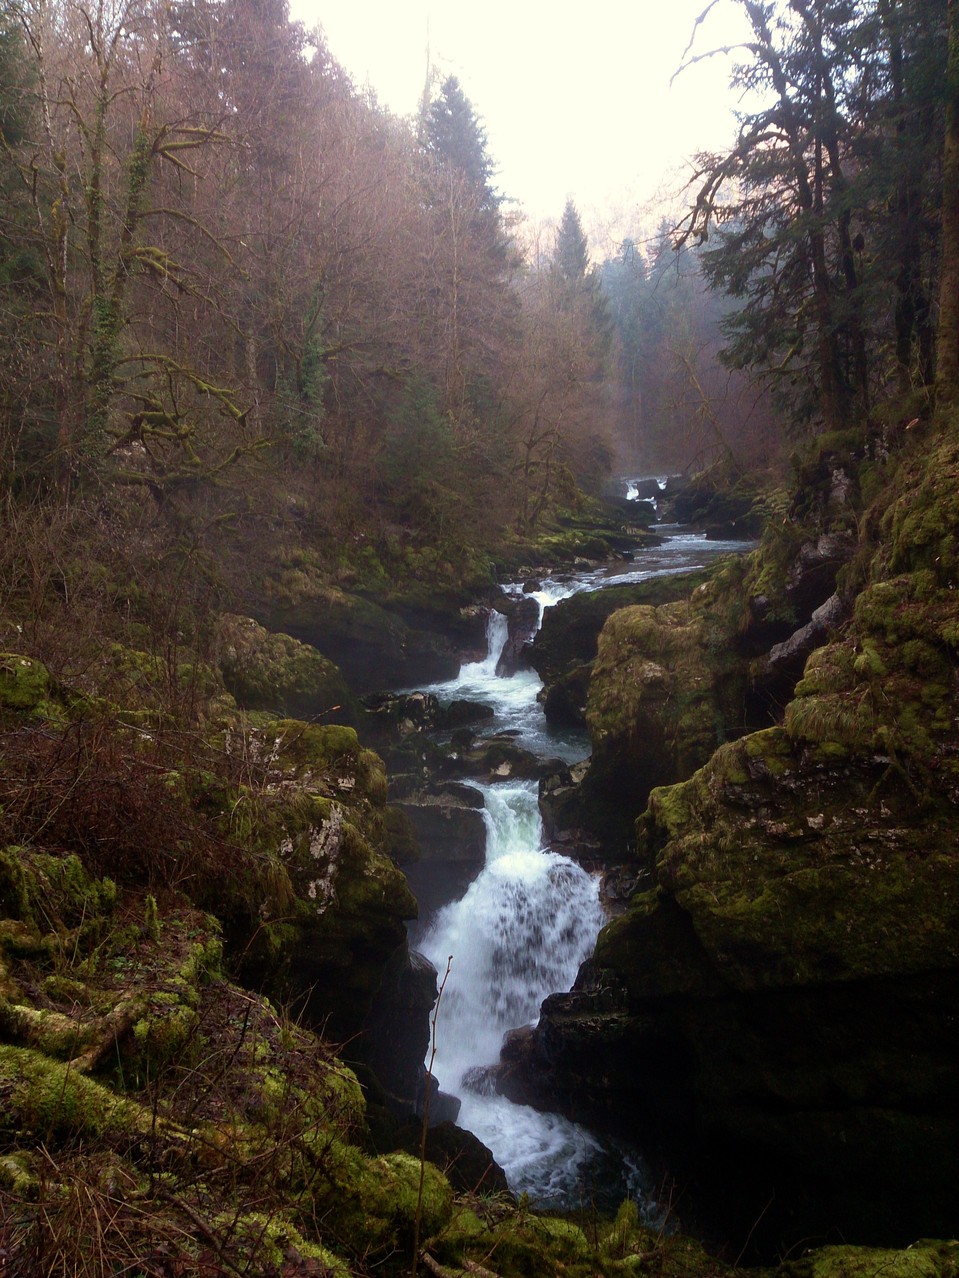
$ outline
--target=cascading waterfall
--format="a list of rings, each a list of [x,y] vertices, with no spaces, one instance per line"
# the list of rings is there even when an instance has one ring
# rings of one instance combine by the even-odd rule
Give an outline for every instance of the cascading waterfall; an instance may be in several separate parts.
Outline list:
[[[570,988],[580,964],[589,954],[603,920],[596,881],[569,859],[543,849],[535,782],[482,787],[487,807],[488,845],[486,866],[462,899],[443,908],[420,946],[442,973],[450,955],[452,963],[437,1022],[435,1071],[443,1087],[463,1099],[459,1122],[490,1146],[516,1192],[528,1192],[536,1202],[557,1204],[576,1200],[584,1161],[600,1147],[586,1131],[556,1115],[546,1115],[477,1089],[476,1076],[497,1060],[505,1032],[536,1020],[541,1003],[549,993]]]
[[[540,1205],[568,1206],[584,1194],[584,1168],[600,1151],[599,1143],[585,1130],[563,1118],[514,1104],[481,1085],[483,1067],[496,1064],[505,1032],[536,1021],[544,997],[571,986],[581,962],[589,955],[603,921],[598,882],[568,858],[545,850],[535,781],[478,786],[484,795],[487,842],[486,866],[461,899],[442,908],[419,946],[442,974],[453,958],[437,1019],[435,1073],[443,1088],[463,1101],[458,1121],[491,1148],[515,1192],[526,1192]],[[516,731],[525,746],[542,749],[545,740],[541,711],[534,697],[541,683],[534,671],[521,671],[508,680],[496,676],[497,662],[507,638],[508,620],[494,609],[488,622],[486,658],[464,667],[456,682],[433,689],[439,694],[472,697],[494,705],[498,728]],[[581,588],[579,582],[549,582],[533,593],[541,610]]]
[[[484,1085],[484,1069],[497,1061],[505,1032],[535,1021],[545,996],[570,988],[580,964],[591,952],[603,920],[598,881],[569,859],[544,849],[535,782],[483,785],[488,836],[486,865],[461,900],[444,906],[417,942],[442,974],[453,957],[437,1020],[434,1072],[442,1088],[462,1099],[458,1122],[489,1146],[515,1192],[527,1192],[537,1205],[568,1208],[595,1196],[598,1180],[607,1179],[612,1193],[648,1196],[642,1164],[627,1151],[616,1150],[562,1117],[513,1104]],[[457,679],[430,688],[440,699],[468,698],[494,707],[493,731],[513,733],[518,744],[541,755],[581,759],[589,747],[583,737],[564,741],[549,731],[535,696],[542,684],[533,670],[521,670],[509,678],[496,677],[496,665],[507,636],[507,617],[493,610],[488,627],[488,653],[482,660],[464,666]],[[679,532],[663,548],[643,551],[642,567],[620,565],[614,573],[599,569],[558,580],[546,578],[533,593],[542,610],[577,592],[691,570],[715,554],[742,549],[742,543],[706,543],[701,534]]]

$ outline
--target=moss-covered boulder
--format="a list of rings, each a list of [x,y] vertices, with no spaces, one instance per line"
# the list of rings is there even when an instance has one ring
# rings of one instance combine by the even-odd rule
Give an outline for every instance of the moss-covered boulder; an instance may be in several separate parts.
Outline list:
[[[311,645],[302,643],[288,635],[269,632],[251,618],[226,613],[220,621],[220,667],[226,686],[242,709],[268,711],[302,719],[322,718],[325,722],[357,725],[363,714],[338,668]]]
[[[0,654],[0,710],[17,713],[34,715],[45,718],[62,717],[62,711],[53,695],[52,681],[46,667],[40,662],[21,653],[9,652]]]
[[[703,527],[709,536],[719,539],[748,539],[760,536],[765,521],[766,511],[755,483],[725,459],[720,462],[686,479],[671,480],[668,484],[664,503],[664,516],[667,520]]]
[[[416,917],[417,906],[404,876],[388,856],[392,838],[386,816],[387,779],[380,757],[362,747],[353,728],[278,719],[248,732],[245,745],[259,761],[258,784],[210,794],[207,800],[221,803],[221,814],[244,843],[264,858],[259,890],[252,898],[238,890],[226,912],[230,945],[242,954],[242,969],[248,977],[302,1003],[313,1023],[329,1022],[330,1031],[345,1038],[354,1035],[363,1023],[387,959],[405,939],[404,920]]]
[[[568,671],[592,662],[596,655],[600,631],[610,615],[620,609],[641,604],[654,605],[687,598],[696,587],[708,579],[709,571],[697,570],[693,572],[654,578],[645,581],[574,594],[544,611],[541,625],[528,652],[528,661],[548,687]]]
[[[638,605],[613,612],[602,630],[587,697],[586,718],[592,745],[592,762],[578,791],[579,823],[607,838],[611,857],[630,839],[632,822],[645,805],[651,788],[682,778],[706,761],[718,744],[744,731],[747,715],[747,672],[722,624],[707,608],[709,585],[699,587],[690,599],[658,606]]]
[[[460,660],[449,639],[441,631],[412,626],[397,612],[365,598],[303,576],[289,573],[272,597],[258,603],[255,614],[269,630],[283,632],[316,649],[341,669],[352,689],[359,695],[399,686],[418,686],[456,677]]]

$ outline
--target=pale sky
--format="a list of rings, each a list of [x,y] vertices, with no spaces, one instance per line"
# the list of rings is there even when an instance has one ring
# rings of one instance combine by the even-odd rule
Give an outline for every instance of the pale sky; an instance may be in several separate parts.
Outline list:
[[[576,5],[540,0],[291,0],[291,16],[325,30],[330,51],[360,86],[370,85],[380,102],[401,116],[413,115],[424,88],[428,40],[431,60],[441,79],[453,73],[485,125],[499,192],[517,201],[534,226],[544,220],[558,221],[567,198],[573,198],[590,235],[594,256],[605,256],[627,233],[637,237],[655,228],[665,200],[675,202],[691,157],[699,148],[722,147],[733,139],[735,105],[727,90],[729,60],[721,55],[689,69],[669,86],[705,0],[583,0]],[[736,0],[721,0],[697,34],[696,49],[704,51],[740,39],[744,20]]]

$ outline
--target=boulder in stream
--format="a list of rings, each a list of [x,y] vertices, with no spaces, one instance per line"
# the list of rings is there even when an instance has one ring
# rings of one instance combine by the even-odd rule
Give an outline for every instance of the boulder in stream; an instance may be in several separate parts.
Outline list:
[[[498,609],[506,615],[508,622],[508,633],[496,666],[496,674],[501,677],[511,677],[525,662],[525,652],[538,628],[540,616],[540,603],[528,594],[517,597],[505,596],[498,603]]]
[[[395,805],[410,819],[417,836],[419,855],[416,861],[404,866],[411,887],[424,916],[429,916],[446,901],[459,899],[485,863],[487,836],[482,794],[472,786],[447,781],[433,783],[405,794]]]

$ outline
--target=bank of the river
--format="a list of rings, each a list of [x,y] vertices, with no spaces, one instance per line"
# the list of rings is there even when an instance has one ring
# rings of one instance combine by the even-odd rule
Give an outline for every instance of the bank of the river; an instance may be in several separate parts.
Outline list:
[[[957,1229],[959,1050],[959,697],[959,508],[959,451],[949,424],[908,438],[897,453],[881,438],[854,433],[821,440],[805,459],[756,553],[724,567],[688,601],[623,609],[605,623],[592,670],[585,713],[594,747],[590,771],[557,802],[557,821],[590,823],[617,802],[625,822],[620,885],[625,912],[606,925],[570,993],[550,996],[535,1029],[512,1046],[502,1084],[511,1095],[630,1136],[678,1175],[712,1230],[768,1260],[802,1240],[846,1238],[903,1246],[919,1236],[951,1236]]]
[[[406,945],[415,904],[395,863],[411,853],[411,809],[485,833],[484,807],[514,809],[520,828],[534,824],[533,789],[547,766],[569,772],[583,737],[557,737],[534,702],[496,737],[476,704],[453,697],[442,712],[443,747],[412,721],[432,714],[430,696],[406,698],[388,771],[369,747],[379,719],[318,650],[238,615],[196,618],[161,645],[139,619],[96,638],[80,667],[59,648],[76,616],[54,589],[44,604],[65,622],[46,636],[51,661],[40,659],[36,613],[9,611],[0,675],[0,818],[0,1258],[13,1275],[120,1272],[275,1278],[401,1278],[414,1264],[440,1278],[492,1273],[502,1278],[724,1278],[743,1271],[692,1240],[640,1221],[635,1194],[613,1214],[597,1210],[585,1164],[554,1188],[587,1209],[561,1218],[536,1213],[488,1176],[490,1152],[444,1123],[428,1135],[421,1165],[421,1125],[396,1118],[414,1106],[435,979]],[[661,1022],[636,980],[645,971],[675,1009],[728,1016],[697,960],[689,930],[649,931],[643,906],[699,904],[698,927],[725,901],[724,923],[757,921],[747,939],[801,954],[808,975],[820,936],[852,960],[880,952],[892,962],[950,954],[948,871],[936,819],[948,815],[953,761],[944,720],[955,653],[954,458],[943,451],[902,476],[901,495],[863,525],[885,528],[888,558],[857,599],[850,638],[813,657],[782,730],[734,742],[678,793],[656,792],[641,828],[644,858],[618,867],[619,909],[568,995],[550,994],[536,1029],[510,1037],[514,1082],[549,1038],[548,1095],[537,1095],[555,1136],[591,1101],[620,1129],[650,1100],[672,1121],[690,1071],[663,1069]],[[600,691],[581,707],[592,738],[643,744],[609,708],[629,690],[656,690],[667,707],[684,686],[629,674],[656,664],[646,644],[685,643],[691,698],[669,729],[676,741],[705,741],[702,724],[727,731],[699,674],[729,636],[739,658],[788,638],[785,680],[815,633],[794,634],[853,542],[840,528],[825,538],[801,530],[778,557],[719,568],[717,583],[694,591],[694,605],[635,600],[591,652],[572,645]],[[440,948],[469,954],[485,1009],[438,1043],[452,1079],[494,1052],[479,1032],[528,1016],[521,996],[570,981],[582,919],[595,930],[593,883],[575,841],[590,829],[566,826],[550,852],[505,839],[484,869],[485,839],[473,841],[455,898],[471,903]],[[783,934],[744,901],[781,903],[805,883],[804,906],[836,900],[844,845],[861,847],[862,815],[837,826],[841,795],[864,778],[885,787],[867,817],[883,857],[860,868],[872,931],[851,951],[841,925]],[[905,995],[926,990],[926,1020],[909,1023],[897,998],[885,999],[868,1058],[877,1087],[897,1077],[931,1095],[949,1083],[948,1003],[920,971]],[[925,1242],[900,1251],[844,1246],[797,1256],[760,1272],[780,1278],[955,1278],[956,1245]],[[699,1061],[698,1077],[754,1086],[769,1063],[755,1007],[772,1005],[773,987],[737,1005],[751,1034],[728,1034],[729,1019],[670,1065]],[[369,1032],[378,1019],[416,1031],[408,1049],[412,1091],[391,1093],[374,1076]],[[796,1023],[787,1056],[797,1080],[831,1083],[819,1004]],[[712,822],[733,849],[744,801],[751,836],[741,844],[762,870],[727,883],[705,875],[728,861],[696,859]],[[791,881],[789,858],[777,862],[785,896],[768,889],[768,847],[821,850],[825,831],[835,856],[818,877]],[[520,946],[509,933],[515,918],[550,938],[545,974],[501,966]],[[891,805],[897,765],[925,786],[922,840],[901,789]],[[923,1051],[914,1071],[894,1073],[903,1023],[919,1024],[908,1045]],[[910,1183],[878,1159],[854,1189]],[[849,1028],[860,1031],[881,1003],[845,1002]],[[811,809],[807,796],[825,777],[837,798],[828,810]],[[506,883],[517,910],[505,911],[482,883]],[[740,1052],[723,1074],[708,1053],[726,1045]],[[703,976],[703,987],[674,991],[668,982],[683,973]],[[825,1058],[821,1074],[795,1063],[807,1047]],[[502,615],[523,621],[519,586]],[[922,471],[936,479],[923,502],[914,492]],[[501,691],[531,685],[486,671]],[[510,1142],[521,1106],[503,1104]],[[551,1166],[539,1140],[527,1165]],[[833,1164],[823,1158],[808,1181],[815,1187]],[[552,764],[530,748],[541,730]],[[388,641],[401,654],[407,637],[397,628]],[[711,1237],[735,1234],[733,1213]],[[474,923],[492,917],[494,944]],[[468,647],[481,639],[470,609]],[[441,769],[425,795],[424,767]],[[564,917],[542,906],[560,894]],[[532,1091],[545,1072],[524,1071]],[[332,722],[342,710],[360,729]]]

